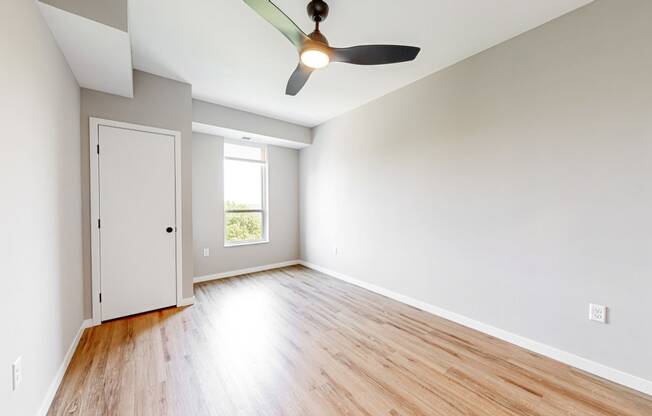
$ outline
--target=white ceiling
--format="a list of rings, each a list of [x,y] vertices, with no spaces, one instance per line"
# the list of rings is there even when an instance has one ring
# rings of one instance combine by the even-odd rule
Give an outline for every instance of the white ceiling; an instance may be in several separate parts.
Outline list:
[[[129,30],[131,34],[135,68],[192,84],[195,98],[220,104],[308,126],[316,125],[535,27],[588,3],[593,0],[327,0],[331,13],[321,29],[332,45],[341,47],[373,43],[389,43],[419,46],[423,49],[414,62],[374,67],[334,64],[314,74],[299,95],[292,97],[284,95],[286,82],[298,62],[297,52],[290,42],[240,0],[129,0]],[[276,4],[307,33],[313,29],[305,10],[308,0],[275,0]]]

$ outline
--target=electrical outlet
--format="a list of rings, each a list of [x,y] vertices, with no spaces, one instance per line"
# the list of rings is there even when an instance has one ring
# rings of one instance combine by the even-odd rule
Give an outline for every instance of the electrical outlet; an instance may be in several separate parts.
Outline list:
[[[333,251],[334,255],[338,255],[340,253],[340,249],[336,246],[334,246]]]
[[[590,304],[589,311],[589,319],[596,322],[605,323],[607,322],[607,307],[602,305],[594,304]]]
[[[209,252],[209,248],[204,248],[203,251],[203,256],[206,257],[210,256]]]
[[[12,386],[12,390],[16,390],[22,381],[22,357],[18,357],[14,362],[12,365],[12,379],[13,381]]]

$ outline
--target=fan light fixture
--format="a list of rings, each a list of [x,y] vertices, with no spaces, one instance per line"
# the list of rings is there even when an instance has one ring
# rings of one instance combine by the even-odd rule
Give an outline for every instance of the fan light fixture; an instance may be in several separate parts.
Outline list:
[[[330,60],[328,54],[318,49],[307,49],[301,53],[300,58],[302,63],[306,66],[313,69],[320,69],[325,67],[329,64]]]
[[[320,25],[327,17],[329,13],[329,5],[323,0],[311,0],[308,4],[306,10],[308,15],[315,24],[315,29],[309,34],[304,33],[291,19],[270,0],[242,0],[283,34],[295,47],[299,55],[299,63],[288,81],[285,93],[294,97],[303,87],[314,70],[325,68],[331,62],[345,63],[359,65],[378,65],[391,64],[410,61],[414,60],[421,50],[417,47],[400,45],[364,45],[342,48],[331,47],[327,39],[320,31]]]

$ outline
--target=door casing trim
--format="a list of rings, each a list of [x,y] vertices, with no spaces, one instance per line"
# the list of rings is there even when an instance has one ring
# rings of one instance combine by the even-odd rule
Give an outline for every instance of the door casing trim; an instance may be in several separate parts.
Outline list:
[[[90,144],[89,150],[90,164],[90,211],[91,247],[91,282],[92,304],[92,325],[101,325],[101,307],[99,299],[101,278],[100,277],[100,237],[97,220],[99,219],[99,168],[97,148],[99,141],[99,127],[103,126],[135,130],[150,133],[169,135],[174,137],[175,155],[175,213],[176,231],[175,236],[176,268],[176,306],[184,305],[183,292],[182,235],[182,192],[181,169],[181,132],[129,123],[90,117],[89,122],[90,132],[89,136]]]

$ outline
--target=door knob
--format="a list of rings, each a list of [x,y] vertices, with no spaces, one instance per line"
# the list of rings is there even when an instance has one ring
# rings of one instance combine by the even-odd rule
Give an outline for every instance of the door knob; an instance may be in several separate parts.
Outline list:
[[[174,231],[173,227],[167,227],[166,230],[167,233],[172,233]]]

